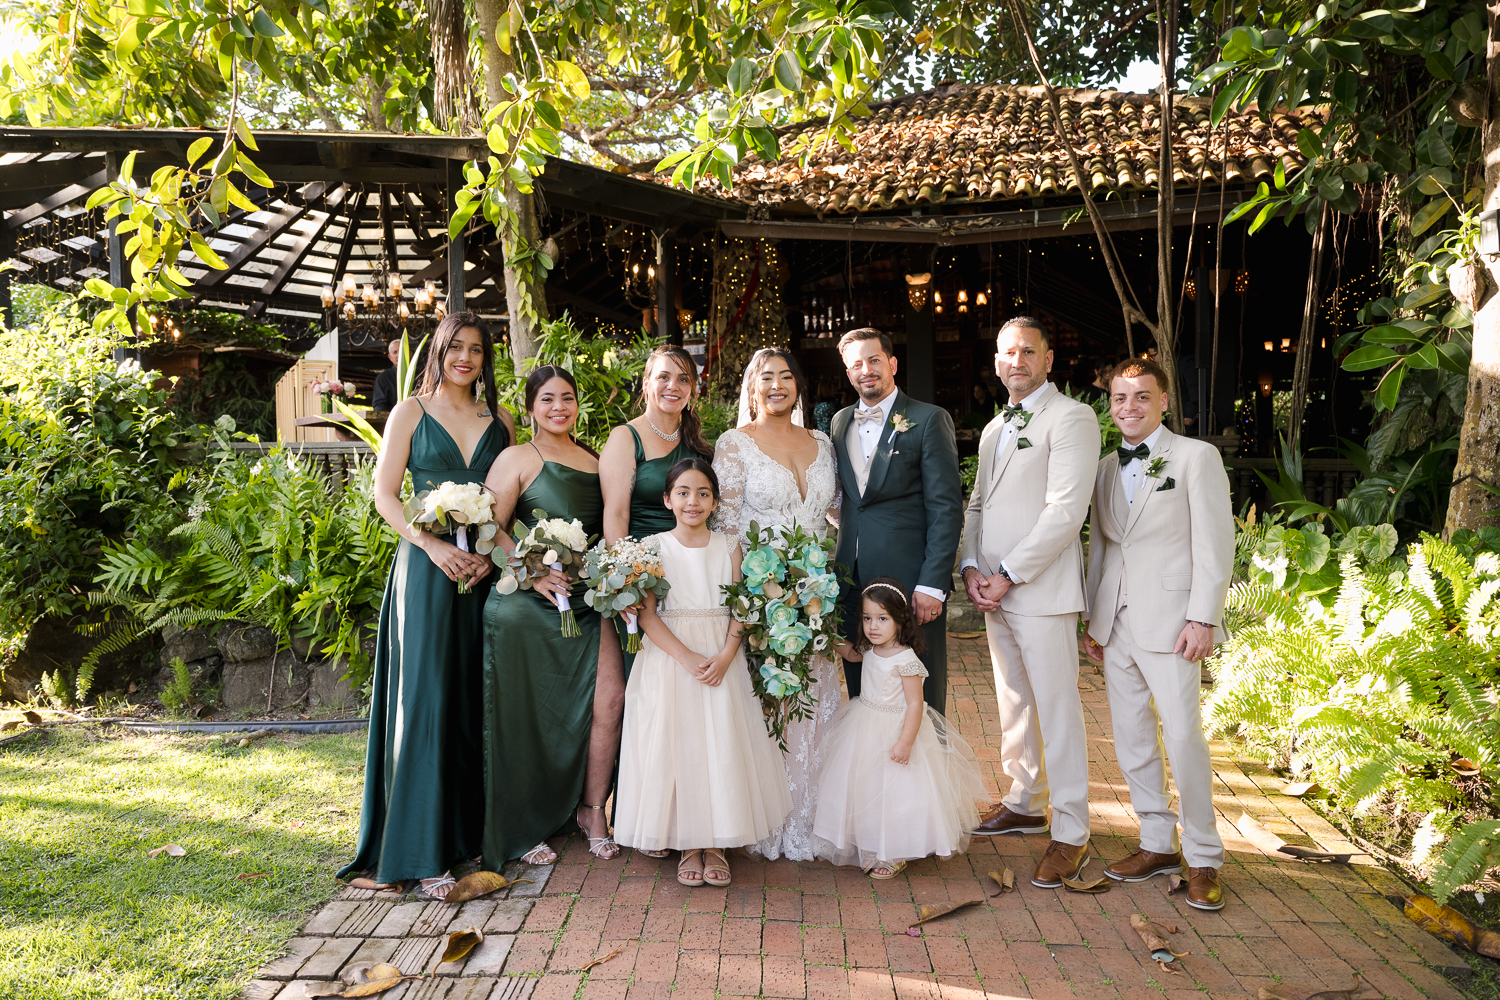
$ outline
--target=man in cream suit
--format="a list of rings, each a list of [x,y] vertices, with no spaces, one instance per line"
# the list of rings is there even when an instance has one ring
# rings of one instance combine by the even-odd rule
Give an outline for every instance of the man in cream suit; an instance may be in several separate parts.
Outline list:
[[[1009,405],[984,429],[979,448],[980,468],[966,514],[961,567],[969,598],[985,616],[999,703],[1002,769],[1013,781],[1000,806],[983,820],[975,834],[1044,833],[1050,829],[1045,810],[1050,800],[1052,841],[1032,880],[1043,888],[1061,887],[1063,877],[1076,877],[1087,862],[1089,837],[1087,744],[1078,688],[1077,620],[1085,605],[1080,529],[1086,515],[1101,439],[1094,410],[1064,395],[1046,379],[1054,359],[1045,331],[1035,319],[1019,317],[1007,321],[997,338],[996,373],[1009,392]]]
[[[1089,559],[1089,655],[1103,661],[1117,757],[1141,825],[1139,850],[1105,868],[1109,878],[1133,882],[1189,867],[1188,904],[1213,911],[1224,906],[1217,873],[1224,857],[1211,796],[1212,764],[1200,717],[1200,670],[1197,664],[1223,636],[1220,625],[1233,565],[1234,533],[1229,482],[1218,450],[1207,442],[1175,435],[1161,423],[1168,406],[1166,374],[1154,361],[1130,359],[1115,367],[1110,380],[1111,413],[1126,443],[1099,462],[1094,486]],[[1163,759],[1163,746],[1181,797],[1180,841]]]

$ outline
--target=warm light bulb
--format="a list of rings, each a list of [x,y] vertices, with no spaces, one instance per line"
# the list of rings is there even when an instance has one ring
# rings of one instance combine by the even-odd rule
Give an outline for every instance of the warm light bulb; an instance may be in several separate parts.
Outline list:
[[[403,283],[401,275],[397,272],[393,272],[389,275],[388,282],[389,289],[391,297],[397,297],[401,296],[403,288]]]
[[[1266,341],[1263,346],[1265,351],[1270,352],[1274,350],[1274,344],[1270,341]]]
[[[410,311],[406,302],[403,299],[399,304],[397,310],[397,315],[402,321],[406,321],[410,315]]]
[[[988,304],[988,300],[985,292],[982,291],[977,294],[976,300],[976,304],[980,306],[984,306]]]
[[[335,299],[334,289],[331,285],[324,285],[321,290],[321,302],[324,309],[328,309],[333,307]]]
[[[940,304],[942,303],[942,296],[940,291],[934,291],[933,295],[935,303]]]
[[[354,277],[350,274],[346,274],[343,279],[343,289],[346,297],[354,295],[357,287],[357,283]]]
[[[648,278],[654,281],[656,274],[655,270],[654,265],[648,266]]]
[[[1281,344],[1282,350],[1289,350],[1291,346],[1291,340],[1288,338],[1283,338]]]
[[[968,303],[968,294],[966,290],[962,289],[958,292],[958,303]]]

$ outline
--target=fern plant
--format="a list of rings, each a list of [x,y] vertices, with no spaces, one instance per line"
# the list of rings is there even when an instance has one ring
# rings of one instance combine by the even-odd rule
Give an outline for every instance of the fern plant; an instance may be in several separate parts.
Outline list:
[[[1471,562],[1459,548],[1428,535],[1410,547],[1403,567],[1398,560],[1365,560],[1356,547],[1339,554],[1339,583],[1324,599],[1254,578],[1231,589],[1228,614],[1232,637],[1212,662],[1217,683],[1205,707],[1209,727],[1259,747],[1268,758],[1331,789],[1343,806],[1358,816],[1381,804],[1407,815],[1444,809],[1473,821],[1489,821],[1490,800],[1454,783],[1456,762],[1472,765],[1485,785],[1492,785],[1500,767],[1500,734],[1494,721],[1500,688],[1500,556],[1482,552]],[[1472,878],[1478,854],[1466,847],[1454,858],[1468,867],[1449,866],[1453,877]],[[1460,827],[1452,843],[1457,845],[1470,827]]]

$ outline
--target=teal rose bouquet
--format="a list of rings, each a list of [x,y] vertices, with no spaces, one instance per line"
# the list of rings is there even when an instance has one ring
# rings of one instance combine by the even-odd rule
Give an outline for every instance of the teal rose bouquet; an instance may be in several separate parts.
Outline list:
[[[741,566],[742,580],[724,587],[726,603],[735,619],[743,624],[753,685],[761,701],[769,731],[785,751],[785,729],[789,722],[810,717],[815,707],[813,658],[830,655],[841,640],[838,578],[831,560],[833,541],[819,538],[798,526],[765,529],[752,521]]]

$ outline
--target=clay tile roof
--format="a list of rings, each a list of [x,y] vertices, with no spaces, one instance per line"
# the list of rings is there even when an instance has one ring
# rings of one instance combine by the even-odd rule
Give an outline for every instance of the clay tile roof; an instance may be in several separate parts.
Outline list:
[[[1030,86],[953,84],[871,105],[873,114],[859,122],[852,153],[831,141],[800,165],[797,137],[817,134],[822,121],[792,126],[781,134],[783,157],[773,165],[751,156],[736,169],[733,198],[749,203],[827,213],[874,211],[928,203],[983,201],[1066,195],[1078,189],[1064,151],[1056,141],[1044,89]],[[1208,99],[1180,97],[1175,107],[1172,182],[1177,186],[1253,183],[1272,176],[1278,158],[1291,170],[1303,164],[1295,140],[1302,126],[1321,124],[1318,112],[1308,109],[1274,113],[1268,123],[1252,110],[1228,116],[1226,130],[1210,128]],[[1159,108],[1153,95],[1058,88],[1064,126],[1073,137],[1093,195],[1155,188],[1158,184]],[[705,180],[699,185],[704,193],[725,194],[716,180]]]

